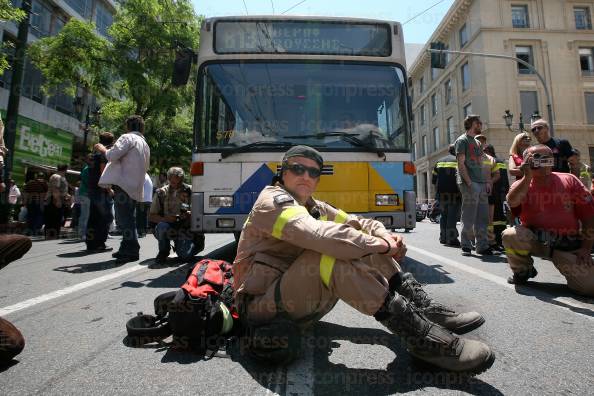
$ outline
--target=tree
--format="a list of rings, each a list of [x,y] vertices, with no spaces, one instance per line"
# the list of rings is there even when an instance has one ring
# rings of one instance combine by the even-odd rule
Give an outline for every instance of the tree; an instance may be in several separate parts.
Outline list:
[[[4,22],[11,21],[17,23],[21,21],[25,16],[23,12],[18,8],[13,7],[10,0],[0,0],[0,21]],[[0,74],[10,67],[7,57],[5,52],[0,53]],[[9,49],[5,46],[1,47],[5,51]]]
[[[128,0],[119,4],[112,26],[108,30],[109,40],[96,34],[94,24],[71,19],[58,35],[42,39],[31,45],[29,53],[33,62],[41,71],[45,78],[44,90],[50,93],[59,86],[74,95],[78,85],[102,100],[103,126],[114,130],[121,130],[125,117],[131,114],[141,115],[147,121],[145,134],[152,147],[153,166],[159,168],[173,163],[180,164],[180,158],[189,158],[191,139],[191,125],[194,97],[193,84],[183,87],[172,87],[171,80],[175,51],[181,48],[198,49],[201,18],[195,14],[190,0]],[[187,146],[180,153],[181,147],[182,143]]]

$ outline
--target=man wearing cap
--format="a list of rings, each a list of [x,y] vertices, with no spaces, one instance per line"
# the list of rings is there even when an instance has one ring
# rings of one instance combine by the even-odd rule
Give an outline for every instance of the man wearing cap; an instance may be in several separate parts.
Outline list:
[[[295,146],[286,152],[282,160],[282,166],[272,185],[265,188],[258,197],[243,228],[234,265],[237,306],[251,333],[256,335],[259,327],[270,327],[287,320],[302,327],[312,324],[330,311],[339,299],[361,312],[374,317],[394,333],[402,337],[412,355],[426,362],[448,370],[477,373],[486,370],[493,362],[494,356],[489,347],[481,342],[458,337],[445,328],[461,333],[479,327],[485,320],[475,312],[459,314],[432,301],[411,274],[402,272],[398,263],[405,256],[406,248],[401,236],[390,233],[377,221],[348,214],[312,197],[319,182],[323,163],[320,153],[308,146]]]
[[[461,241],[462,255],[470,256],[474,239],[476,242],[476,253],[484,255],[494,254],[489,246],[487,229],[489,218],[488,213],[488,198],[491,188],[490,180],[488,178],[489,172],[485,172],[483,165],[484,155],[480,147],[480,143],[475,137],[480,134],[482,127],[482,122],[479,115],[468,115],[464,121],[466,133],[457,138],[454,144],[458,167],[457,181],[462,197],[461,220],[462,224]]]
[[[569,288],[580,294],[594,296],[594,264],[591,257],[591,250],[594,243],[594,204],[593,197],[581,182],[573,174],[553,172],[554,155],[549,147],[541,144],[531,147],[524,152],[524,161],[521,167],[525,176],[513,184],[507,196],[508,203],[513,210],[520,211],[521,224],[503,231],[503,243],[513,275],[507,282],[514,284],[523,284],[537,275],[532,256],[549,258],[566,279]]]
[[[564,139],[556,138],[550,136],[549,123],[543,119],[538,119],[531,123],[531,130],[539,143],[548,146],[552,151],[554,158],[554,166],[552,170],[554,172],[560,172],[569,173],[570,171],[568,159],[572,154],[572,147],[568,140]]]

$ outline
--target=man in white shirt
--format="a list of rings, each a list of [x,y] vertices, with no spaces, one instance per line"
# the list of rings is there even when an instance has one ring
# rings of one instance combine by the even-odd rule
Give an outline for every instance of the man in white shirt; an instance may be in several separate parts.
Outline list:
[[[118,252],[113,253],[117,264],[121,264],[138,260],[140,247],[136,228],[136,204],[143,201],[145,176],[150,164],[150,149],[143,135],[144,131],[144,120],[140,115],[129,116],[126,122],[126,133],[120,136],[111,149],[107,150],[102,144],[95,145],[95,150],[104,153],[108,161],[99,182],[100,187],[113,186],[115,207],[122,233],[122,241]]]

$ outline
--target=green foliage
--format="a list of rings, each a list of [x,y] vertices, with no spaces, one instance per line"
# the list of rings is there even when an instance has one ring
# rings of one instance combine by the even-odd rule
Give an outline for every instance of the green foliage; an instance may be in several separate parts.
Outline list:
[[[72,20],[68,22],[57,36],[42,39],[31,45],[29,53],[33,62],[42,72],[46,79],[45,90],[50,93],[56,86],[66,86],[72,94],[76,86],[80,84],[102,100],[102,126],[118,133],[126,117],[132,114],[142,115],[146,122],[145,134],[151,146],[152,156],[155,167],[167,166],[171,160],[165,156],[170,156],[177,164],[187,166],[190,160],[194,94],[194,87],[191,83],[184,87],[172,87],[171,80],[176,47],[198,49],[201,18],[195,14],[190,0],[129,0],[120,3],[112,26],[108,29],[109,40],[97,35],[93,24]]]
[[[0,21],[4,22],[8,21],[12,21],[16,23],[20,22],[24,18],[25,14],[18,8],[13,7],[10,0],[0,0]],[[5,52],[9,50],[7,46],[2,46],[3,53],[0,53],[0,74],[10,67]]]

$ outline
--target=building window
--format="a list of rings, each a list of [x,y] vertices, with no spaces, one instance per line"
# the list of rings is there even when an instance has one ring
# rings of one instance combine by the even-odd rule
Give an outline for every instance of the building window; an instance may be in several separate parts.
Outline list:
[[[75,111],[74,106],[74,98],[64,92],[64,86],[60,85],[50,94],[48,101],[47,106],[65,114],[72,116],[74,116]]]
[[[452,142],[453,138],[454,130],[453,121],[453,117],[449,117],[446,122],[447,130],[447,141],[449,145]]]
[[[524,120],[529,120],[532,115],[533,114],[538,111],[538,96],[536,91],[520,91],[520,95],[521,113]]]
[[[515,28],[530,28],[529,24],[528,7],[527,5],[511,5],[512,15],[512,26]]]
[[[591,30],[592,26],[589,7],[574,7],[575,27],[579,30]]]
[[[425,135],[423,136],[422,137],[422,157],[426,156],[428,150],[427,147],[427,140]]]
[[[439,76],[439,73],[440,69],[432,68],[431,69],[431,79],[434,80]]]
[[[414,103],[414,86],[415,85],[411,84],[409,92],[410,94],[410,100],[411,104]]]
[[[465,119],[469,114],[472,114],[472,107],[471,103],[468,103],[467,105],[463,107],[463,113]]]
[[[431,97],[431,108],[432,115],[434,118],[437,114],[438,110],[438,103],[437,94],[433,94]]]
[[[471,85],[471,77],[470,73],[469,64],[465,63],[461,68],[462,87],[462,91],[465,91],[469,89]]]
[[[424,79],[422,76],[419,81],[419,89],[420,93],[423,93],[424,91]]]
[[[438,150],[440,146],[440,142],[439,129],[440,128],[437,127],[433,128],[433,137],[434,151],[436,151]]]
[[[453,92],[452,91],[452,81],[448,79],[444,85],[445,91],[445,101],[446,105],[449,105],[451,103],[452,99]]]
[[[413,144],[412,159],[414,162],[417,158],[417,143],[415,142]]]
[[[421,105],[420,116],[420,126],[425,125],[426,119],[425,104]]]
[[[65,0],[66,3],[75,11],[84,18],[86,18],[90,17],[91,11],[92,0]]]
[[[32,1],[31,10],[31,17],[30,21],[31,33],[38,37],[45,37],[50,35],[50,29],[52,16],[51,10],[39,1]]]
[[[516,46],[516,57],[532,65],[534,65],[532,46]],[[522,64],[518,63],[517,65],[519,74],[532,74],[533,72],[526,66]]]
[[[97,31],[101,34],[106,37],[108,36],[107,30],[111,26],[113,22],[113,18],[112,14],[108,10],[108,9],[99,3],[97,3],[96,8],[96,23]]]
[[[594,76],[594,48],[580,48],[579,51],[580,60],[580,64],[582,75],[587,76]]]
[[[56,35],[60,33],[66,23],[67,22],[59,17],[54,18],[54,22],[51,33],[52,35]]]
[[[43,76],[40,70],[31,63],[30,59],[26,59],[24,67],[24,71],[22,88],[21,95],[25,97],[29,98],[39,103],[43,103],[43,94],[41,88],[43,81]]]
[[[585,103],[586,107],[587,123],[590,124],[594,124],[594,92],[587,92],[589,93],[585,93]]]
[[[467,25],[465,24],[460,28],[459,33],[460,47],[462,47],[466,45],[468,41],[468,32]]]

